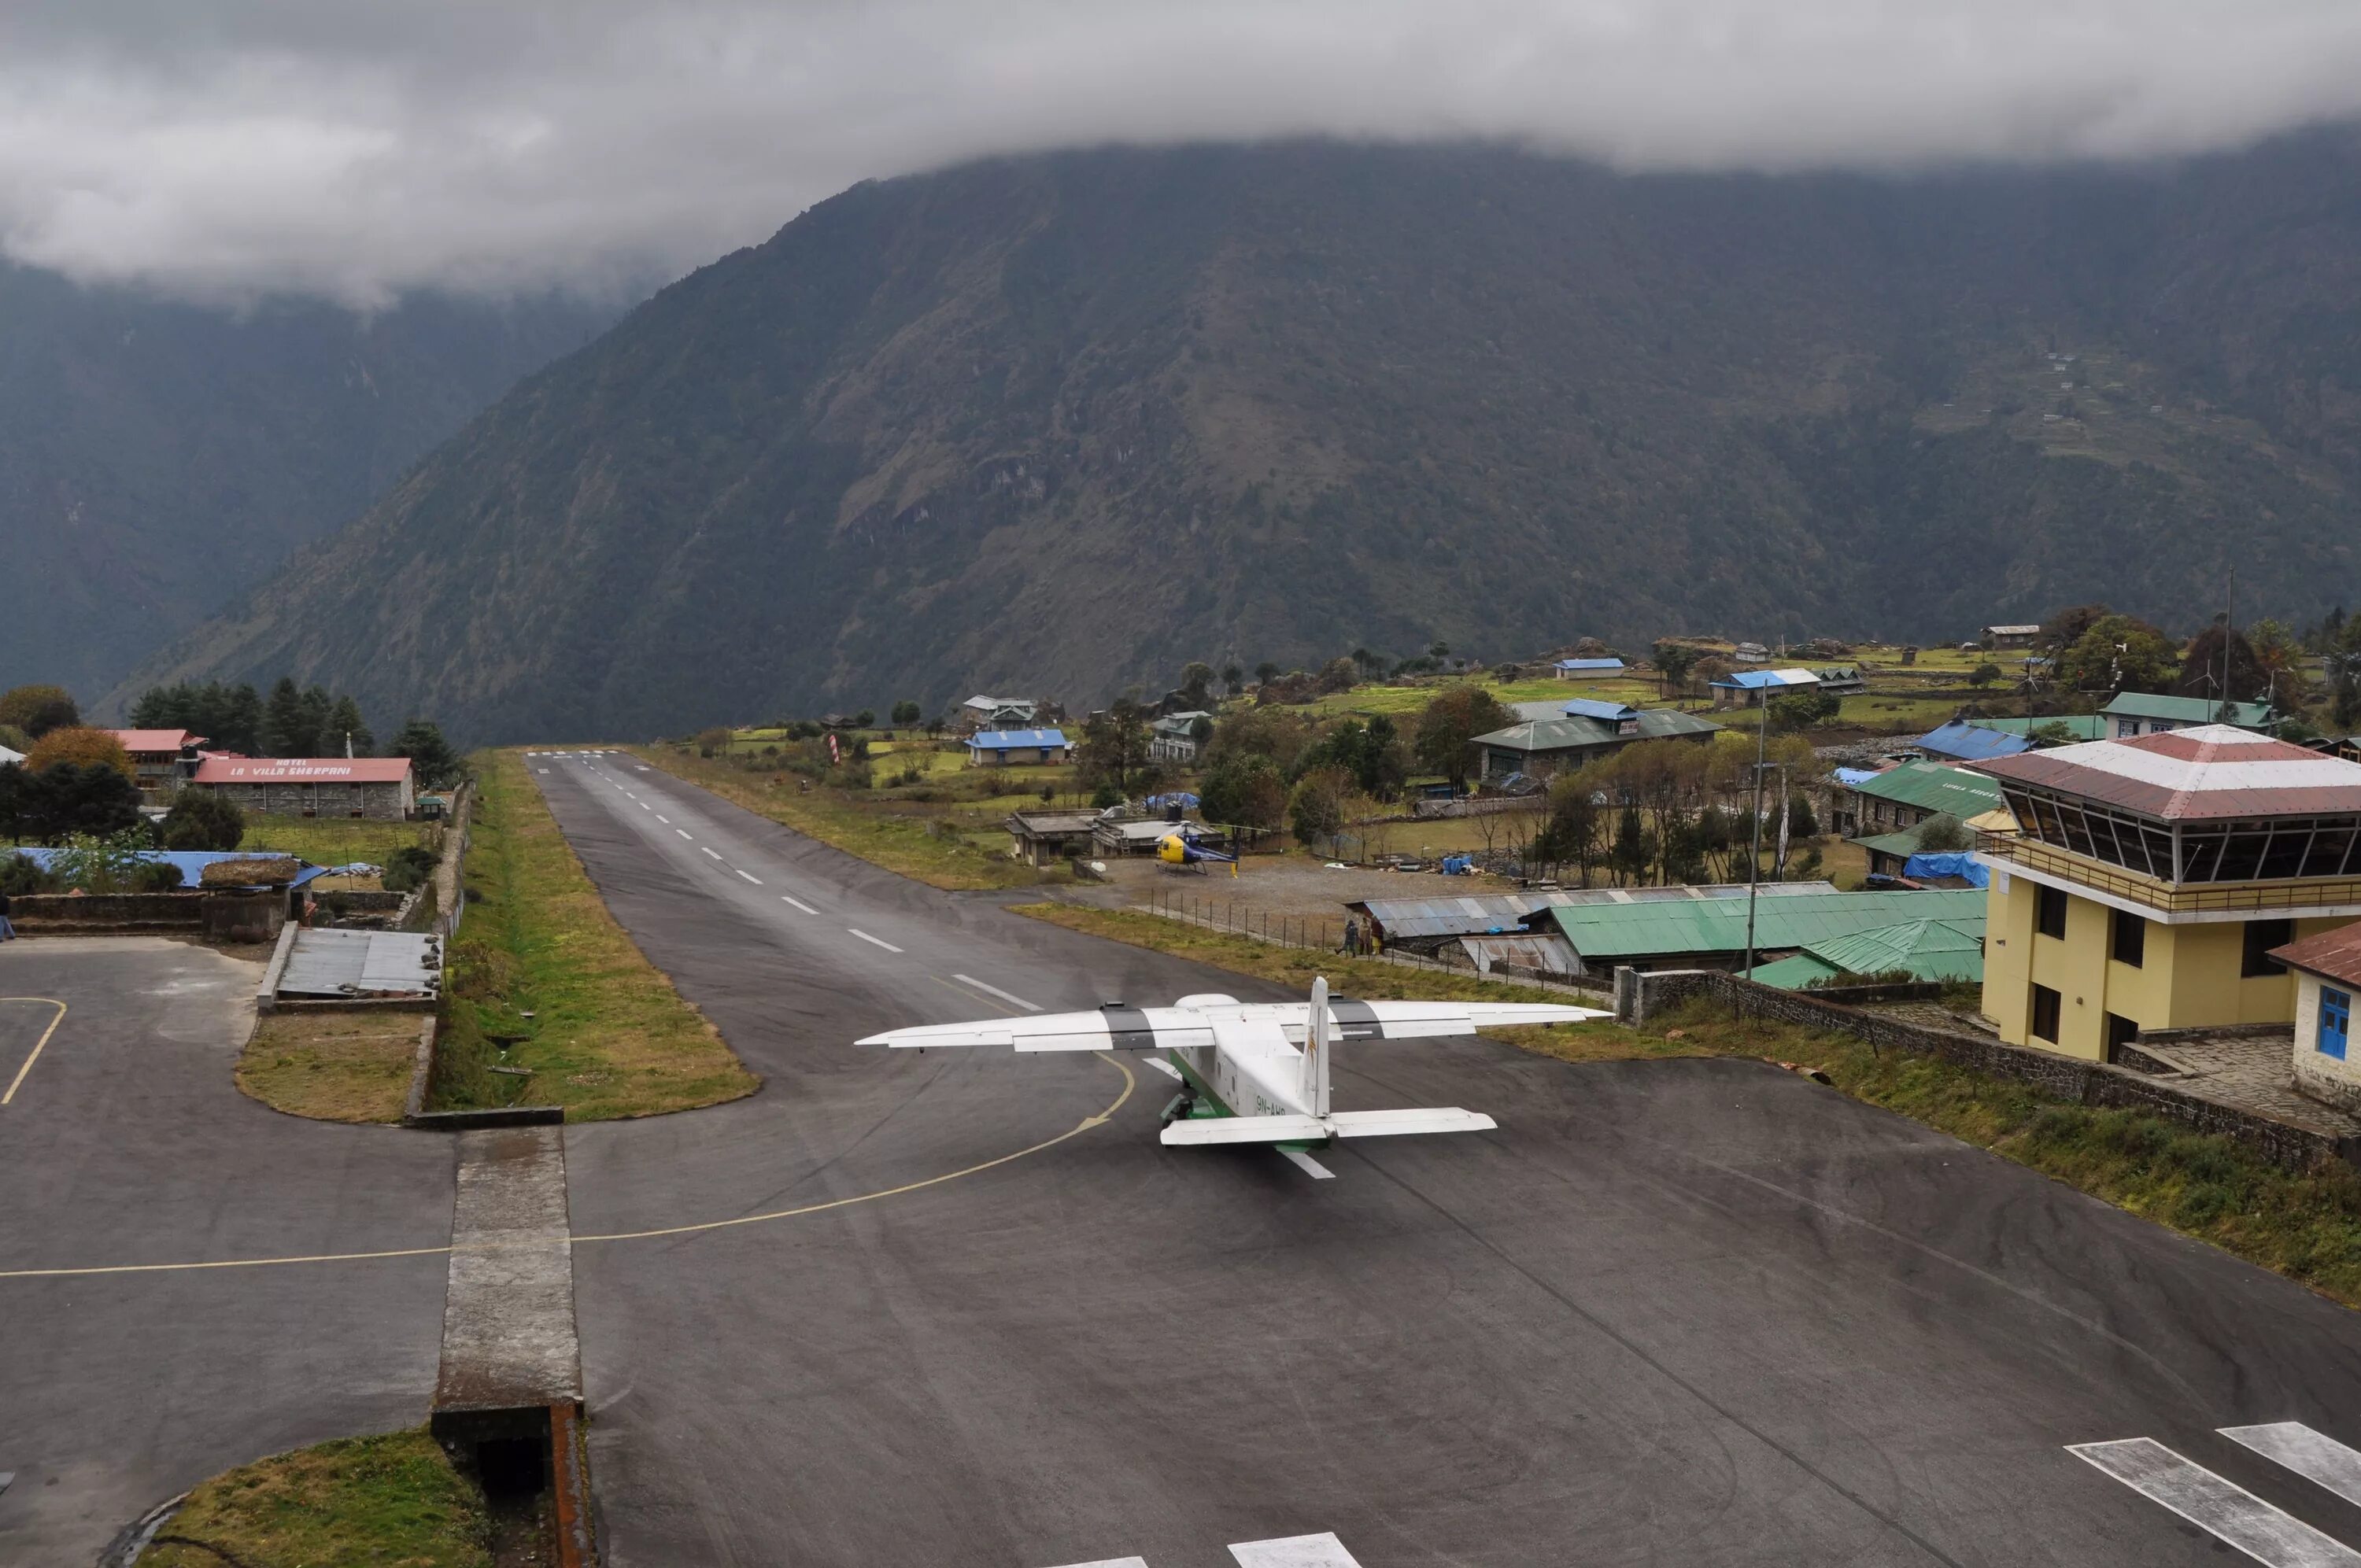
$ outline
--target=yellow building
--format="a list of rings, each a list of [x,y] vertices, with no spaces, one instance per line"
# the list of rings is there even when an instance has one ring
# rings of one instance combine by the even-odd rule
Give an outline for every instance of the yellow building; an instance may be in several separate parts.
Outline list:
[[[2028,752],[1978,764],[1999,784],[2018,831],[1984,836],[1979,849],[1990,871],[1982,1007],[2007,1041],[2102,1061],[2141,1030],[2295,1022],[2296,983],[2271,949],[2361,918],[2361,766],[2226,725],[2211,725]]]

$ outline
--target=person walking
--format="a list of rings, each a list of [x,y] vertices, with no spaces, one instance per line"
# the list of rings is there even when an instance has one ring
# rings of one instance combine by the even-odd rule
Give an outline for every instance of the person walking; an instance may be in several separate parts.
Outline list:
[[[1357,956],[1359,951],[1360,927],[1357,917],[1349,917],[1344,929],[1344,951],[1348,956]]]
[[[9,918],[11,908],[9,898],[4,890],[0,890],[0,941],[13,940],[16,937]]]

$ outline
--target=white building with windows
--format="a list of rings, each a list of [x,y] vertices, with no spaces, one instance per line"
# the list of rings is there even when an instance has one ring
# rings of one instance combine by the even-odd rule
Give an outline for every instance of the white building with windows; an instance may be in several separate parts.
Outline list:
[[[2361,1058],[2351,1051],[2355,999],[2361,994],[2361,922],[2356,922],[2273,949],[2271,955],[2294,973],[2297,985],[2292,1065],[2298,1088],[2309,1095],[2348,1111],[2361,1112]]]

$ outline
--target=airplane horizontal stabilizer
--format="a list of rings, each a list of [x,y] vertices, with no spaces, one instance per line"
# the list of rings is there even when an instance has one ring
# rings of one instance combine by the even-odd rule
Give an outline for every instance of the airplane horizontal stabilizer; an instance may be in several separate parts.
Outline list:
[[[1244,1144],[1263,1144],[1301,1141],[1324,1141],[1330,1135],[1328,1127],[1316,1118],[1301,1115],[1268,1115],[1264,1116],[1224,1116],[1176,1120],[1162,1130],[1161,1142],[1170,1146],[1202,1146]]]
[[[1345,1138],[1401,1135],[1482,1131],[1495,1128],[1499,1124],[1488,1115],[1455,1107],[1440,1107],[1334,1113],[1326,1119],[1335,1136]]]

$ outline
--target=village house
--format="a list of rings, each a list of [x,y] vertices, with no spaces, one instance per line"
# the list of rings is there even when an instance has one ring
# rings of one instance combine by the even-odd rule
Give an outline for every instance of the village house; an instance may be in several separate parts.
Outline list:
[[[1554,677],[1565,680],[1610,677],[1626,673],[1626,663],[1619,657],[1598,657],[1595,658],[1562,658],[1555,661],[1552,667]]]
[[[1018,811],[1008,816],[1005,824],[1011,837],[1010,857],[1039,869],[1090,852],[1098,814],[1093,811]]]
[[[2206,726],[2030,752],[1988,762],[2019,831],[1984,836],[1979,855],[1991,869],[1983,1010],[2006,1040],[2103,1061],[2147,1030],[2296,1023],[2298,987],[2277,952],[2293,943],[2333,975],[2309,939],[2361,917],[2361,766],[2229,726]]]
[[[2361,992],[2361,921],[2315,934],[2301,940],[2272,949],[2269,956],[2293,971],[2296,984],[2293,1071],[2298,1089],[2314,1098],[2361,1113],[2361,1058],[2350,1051],[2355,995]]]
[[[2270,715],[2267,705],[2256,703],[2222,703],[2207,698],[2127,692],[2117,695],[2100,710],[2109,723],[2110,740],[2168,732],[2200,725],[2225,723],[2240,729],[2262,732],[2269,728]]]
[[[1821,690],[1839,696],[1865,694],[1869,689],[1867,681],[1857,664],[1812,669]]]
[[[213,791],[248,815],[366,818],[377,820],[406,820],[415,813],[414,773],[408,758],[257,759],[207,755],[201,760],[184,786]]]
[[[1981,629],[1979,642],[1987,651],[2030,648],[2037,641],[2041,630],[2038,624],[2016,623],[1986,626]]]
[[[1755,641],[1741,641],[1735,644],[1730,657],[1734,662],[1743,663],[1767,663],[1772,656],[1768,646]]]
[[[963,701],[955,713],[955,726],[961,734],[982,730],[1005,730],[1034,726],[1040,716],[1042,705],[1034,699],[996,697],[980,694]]]
[[[969,737],[966,742],[968,766],[994,767],[1036,763],[1061,763],[1067,760],[1071,747],[1061,730],[1053,729],[981,731]]]
[[[1832,778],[1827,815],[1830,829],[1847,839],[1859,839],[1911,829],[1938,815],[1948,815],[1964,822],[2002,805],[2000,790],[1990,779],[1979,773],[1929,761],[1913,761],[1880,771],[1839,768]]]
[[[135,780],[148,805],[166,804],[196,771],[205,738],[182,729],[125,729],[105,730],[121,744],[132,762]]]
[[[1812,671],[1796,666],[1777,669],[1738,671],[1710,682],[1716,709],[1758,707],[1768,698],[1790,690],[1819,686],[1819,678]]]
[[[1670,739],[1707,741],[1720,727],[1708,720],[1672,709],[1642,709],[1609,701],[1577,699],[1564,703],[1516,705],[1521,722],[1473,738],[1479,780],[1496,781],[1518,774],[1539,778],[1582,766],[1638,740]]]
[[[1157,719],[1150,726],[1148,753],[1151,761],[1186,765],[1194,763],[1200,755],[1204,739],[1198,730],[1202,726],[1206,736],[1210,736],[1213,716],[1209,711],[1191,709],[1175,712]]]

